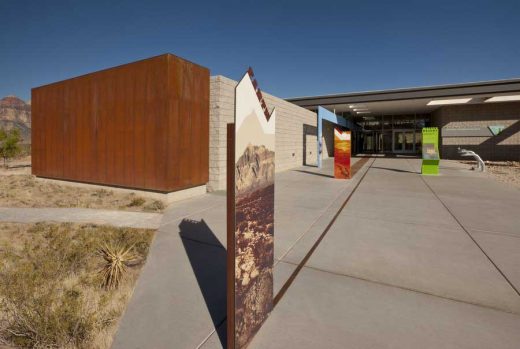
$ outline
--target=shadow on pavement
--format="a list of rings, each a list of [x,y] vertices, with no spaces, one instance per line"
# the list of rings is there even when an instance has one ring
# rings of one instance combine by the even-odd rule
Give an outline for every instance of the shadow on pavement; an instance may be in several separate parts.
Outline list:
[[[334,176],[320,173],[310,171],[302,170],[294,170],[294,171],[308,174],[320,176],[330,178],[334,178]]]
[[[187,219],[183,219],[179,225],[180,230],[179,234],[200,288],[220,341],[223,348],[227,347],[226,331],[222,329],[224,323],[226,318],[226,250],[217,238],[211,229],[204,220],[199,221]],[[210,248],[211,253],[207,253]]]
[[[416,174],[419,172],[413,171],[404,170],[392,168],[379,167],[377,166],[373,166],[370,168],[374,169],[378,169],[391,171],[403,173],[411,173]]]

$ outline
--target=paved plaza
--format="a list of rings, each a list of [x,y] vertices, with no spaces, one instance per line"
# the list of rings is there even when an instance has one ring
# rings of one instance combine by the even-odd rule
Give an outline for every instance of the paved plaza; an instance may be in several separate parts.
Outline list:
[[[283,288],[283,294],[266,323],[252,341],[251,348],[518,348],[520,341],[520,196],[518,190],[492,180],[484,174],[469,171],[468,166],[449,161],[441,161],[441,175],[434,177],[420,176],[420,159],[375,157],[367,160],[350,181],[332,179],[332,160],[325,161],[324,168],[304,167],[277,174],[275,205],[275,295]],[[226,250],[225,193],[216,193],[170,205],[163,217],[149,256],[115,338],[113,348],[222,348],[225,342],[226,294]],[[304,264],[292,283],[284,285],[303,260]]]

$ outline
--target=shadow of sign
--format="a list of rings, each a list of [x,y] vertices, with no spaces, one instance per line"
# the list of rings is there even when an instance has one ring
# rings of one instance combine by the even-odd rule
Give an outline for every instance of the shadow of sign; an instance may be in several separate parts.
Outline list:
[[[382,170],[395,172],[402,173],[412,173],[416,174],[420,172],[415,171],[401,170],[401,169],[385,167],[373,166],[372,165],[371,169],[378,169]]]
[[[226,331],[222,329],[226,319],[226,309],[227,305],[226,294],[226,250],[217,238],[211,229],[204,220],[196,221],[198,220],[183,219],[179,225],[180,230],[179,234],[193,270],[205,302],[220,340],[222,347],[226,348],[227,344]]]
[[[334,176],[322,173],[310,171],[302,170],[295,170],[293,171],[309,174],[319,176],[330,178],[334,178]]]

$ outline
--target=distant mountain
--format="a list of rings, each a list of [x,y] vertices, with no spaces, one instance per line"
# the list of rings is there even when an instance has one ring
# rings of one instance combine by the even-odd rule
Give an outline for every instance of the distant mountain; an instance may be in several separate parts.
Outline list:
[[[25,144],[31,142],[31,106],[27,103],[15,96],[8,96],[0,99],[0,127],[7,129],[11,129],[15,127],[20,129]]]
[[[244,151],[236,163],[235,172],[235,179],[237,194],[242,195],[255,190],[263,188],[274,183],[274,159],[275,153],[264,146],[254,146],[249,144]]]

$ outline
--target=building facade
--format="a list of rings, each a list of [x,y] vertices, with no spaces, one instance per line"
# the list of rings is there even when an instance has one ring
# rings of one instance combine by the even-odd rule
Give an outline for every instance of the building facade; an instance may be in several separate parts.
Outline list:
[[[32,171],[35,176],[163,192],[172,192],[203,186],[209,191],[226,190],[226,140],[227,124],[234,121],[236,81],[222,76],[210,77],[208,69],[170,54],[166,54],[32,89]],[[283,171],[304,165],[316,165],[319,151],[322,159],[334,156],[333,131],[336,125],[350,125],[353,138],[352,153],[376,153],[417,156],[422,149],[421,128],[435,126],[440,129],[441,158],[458,159],[458,147],[473,150],[486,160],[520,160],[520,79],[464,84],[283,99],[264,93],[268,109],[277,108],[276,137],[276,171]],[[333,117],[322,120],[318,114],[319,107],[327,109]],[[318,122],[321,123],[322,140],[318,142]]]
[[[441,158],[459,159],[458,148],[473,150],[485,160],[509,160],[520,161],[520,79],[427,87],[305,97],[287,99],[291,102],[310,110],[316,110],[320,106],[334,112],[355,123],[360,127],[355,138],[354,150],[361,153],[374,153],[415,155],[421,152],[421,131],[423,127],[438,127],[440,131]]]

